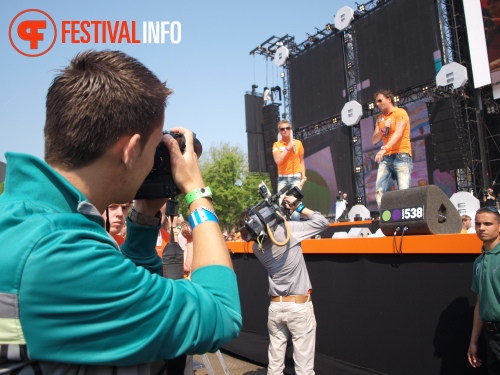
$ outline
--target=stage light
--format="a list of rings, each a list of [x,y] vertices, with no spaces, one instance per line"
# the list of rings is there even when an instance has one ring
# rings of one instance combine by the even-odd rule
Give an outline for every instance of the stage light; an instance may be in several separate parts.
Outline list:
[[[359,139],[358,140],[358,136],[354,136],[352,140],[354,142],[352,143],[357,143]]]
[[[285,77],[285,73],[283,72],[280,73],[280,78],[284,78]]]
[[[362,204],[362,197],[358,195],[356,198],[357,205],[358,204]]]
[[[394,101],[395,103],[399,102],[400,99],[399,96],[395,95],[394,97]]]
[[[361,173],[361,166],[356,166],[355,169],[355,173],[357,174]]]
[[[352,62],[348,62],[347,67],[348,71],[349,70],[353,67],[353,63]]]
[[[368,104],[368,109],[374,109],[374,103],[372,102]]]
[[[286,95],[287,93],[287,89],[283,89],[282,91],[283,95]]]
[[[331,25],[329,22],[325,27],[326,30],[329,31],[331,30]]]
[[[332,123],[337,123],[338,122],[337,118],[333,118],[332,121]]]
[[[363,12],[366,10],[365,5],[366,4],[361,4],[357,6],[358,10],[358,11]]]

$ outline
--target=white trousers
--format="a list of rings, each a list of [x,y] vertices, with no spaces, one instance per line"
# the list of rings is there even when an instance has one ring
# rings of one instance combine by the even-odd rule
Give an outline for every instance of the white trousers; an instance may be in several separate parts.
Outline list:
[[[283,373],[285,356],[288,336],[292,334],[293,350],[293,357],[295,365],[295,374],[300,375],[314,375],[315,338],[316,336],[316,322],[312,301],[304,303],[286,302],[271,302],[268,311],[268,329],[270,341],[268,353],[269,362],[267,375],[282,375]]]

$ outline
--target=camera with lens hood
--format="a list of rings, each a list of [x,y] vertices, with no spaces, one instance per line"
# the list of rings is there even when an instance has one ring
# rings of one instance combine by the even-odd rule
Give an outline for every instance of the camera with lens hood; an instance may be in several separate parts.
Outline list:
[[[170,159],[170,154],[168,149],[162,141],[157,147],[155,152],[153,168],[152,169],[139,189],[136,194],[135,199],[156,199],[158,198],[173,199],[182,192],[180,190],[175,184],[172,174]],[[163,134],[168,134],[174,138],[178,143],[181,153],[184,153],[186,145],[184,135],[179,133],[163,131]],[[195,134],[193,133],[194,138],[193,141],[195,151],[199,158],[202,153],[202,145],[197,139]]]
[[[263,181],[261,183],[258,190],[263,200],[254,206],[249,208],[242,213],[241,218],[242,227],[240,231],[242,238],[247,241],[254,241],[258,240],[262,244],[270,235],[269,230],[274,230],[279,225],[284,222],[288,214],[288,211],[285,206],[285,200],[279,205],[279,199],[283,194],[287,196],[293,196],[300,201],[303,197],[301,190],[297,187],[291,187],[291,185],[287,185],[274,195],[271,195],[269,190]]]

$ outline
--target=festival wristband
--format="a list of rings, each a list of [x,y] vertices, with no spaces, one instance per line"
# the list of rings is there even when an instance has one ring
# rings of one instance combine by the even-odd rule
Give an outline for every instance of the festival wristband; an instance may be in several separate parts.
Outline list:
[[[214,211],[208,208],[204,207],[200,207],[193,211],[193,212],[189,217],[189,222],[193,230],[196,226],[201,224],[205,222],[212,221],[218,223],[218,218]]]
[[[303,203],[302,203],[297,207],[296,211],[299,213],[301,213],[305,207]]]
[[[208,187],[193,190],[187,194],[186,193],[185,200],[186,201],[188,208],[192,202],[198,199],[203,198],[212,198],[212,193],[211,188],[207,186]]]

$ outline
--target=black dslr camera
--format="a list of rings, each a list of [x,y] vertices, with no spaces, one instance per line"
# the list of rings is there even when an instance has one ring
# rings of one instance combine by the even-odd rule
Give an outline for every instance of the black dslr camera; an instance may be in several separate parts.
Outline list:
[[[299,200],[303,199],[303,194],[299,188],[288,185],[283,188],[275,195],[271,196],[270,192],[263,181],[259,186],[259,193],[264,199],[253,207],[249,208],[241,214],[242,219],[240,232],[243,239],[247,241],[258,240],[263,243],[268,237],[267,227],[273,230],[280,224],[283,223],[287,214],[287,211],[283,201],[281,206],[277,203],[281,195],[293,196]]]
[[[337,196],[336,197],[337,201],[341,201],[344,200],[342,191],[339,191]]]
[[[162,141],[157,147],[154,158],[154,162],[152,170],[148,175],[136,194],[135,199],[147,199],[168,198],[173,199],[181,193],[173,179],[171,168],[169,151]],[[169,134],[177,141],[181,152],[184,153],[186,145],[185,142],[185,138],[183,134],[166,131],[163,131],[163,134]],[[194,136],[194,149],[199,158],[202,153],[202,146],[201,144],[197,139],[195,134]]]

